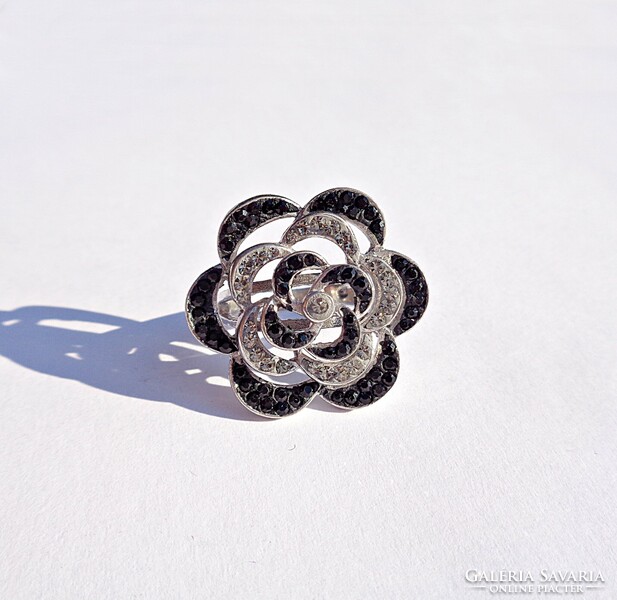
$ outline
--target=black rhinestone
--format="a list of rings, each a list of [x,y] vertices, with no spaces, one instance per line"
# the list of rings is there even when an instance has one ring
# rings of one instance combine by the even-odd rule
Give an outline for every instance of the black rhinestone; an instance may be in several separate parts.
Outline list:
[[[283,335],[281,339],[281,345],[285,348],[292,348],[294,345],[295,341],[295,337],[292,333],[288,332],[284,334]]]
[[[401,271],[410,266],[411,262],[407,259],[401,256],[398,256],[398,263],[397,268],[401,270]]]
[[[281,200],[275,200],[274,212],[279,215],[285,214],[293,210],[293,208],[288,202]]]
[[[239,223],[243,222],[247,215],[248,215],[248,211],[244,208],[243,209],[239,209],[234,211],[231,216],[230,219],[234,221]]]
[[[249,379],[242,379],[238,384],[238,388],[243,392],[248,392],[252,387],[253,382]]]
[[[351,346],[348,342],[344,341],[342,341],[337,344],[336,349],[337,357],[341,358],[347,356],[351,351]]]
[[[209,313],[204,313],[206,314],[195,321],[195,328],[201,325],[206,329],[218,327],[218,322],[215,316]],[[198,310],[197,308],[193,310]]]
[[[251,208],[251,213],[245,208],[240,211],[237,220],[242,223],[248,228],[252,228],[259,224],[259,218],[258,214],[252,211],[257,208],[256,206]]]
[[[356,278],[353,282],[352,286],[354,289],[363,290],[368,286],[368,282],[366,278],[362,276]]]
[[[305,255],[304,260],[304,264],[307,266],[312,266],[316,265],[320,262],[317,256],[313,254],[309,253]]]
[[[371,221],[377,217],[378,216],[378,212],[376,208],[372,206],[369,206],[364,209],[364,216],[367,220]]]
[[[350,218],[356,219],[361,211],[362,210],[354,206],[350,207],[347,213]]]
[[[197,287],[202,291],[204,292],[208,292],[212,291],[215,285],[216,284],[207,278],[205,276],[204,278],[200,280]]]
[[[288,282],[293,274],[293,272],[283,267],[284,268],[277,269],[276,274],[277,278],[282,281],[284,282]]]
[[[345,191],[341,193],[339,201],[341,207],[347,206],[351,204],[352,203],[354,199],[354,194],[349,191]]]
[[[310,211],[312,212],[325,210],[325,198],[323,197],[317,197],[313,202],[308,205]]]
[[[345,333],[345,339],[351,342],[356,340],[357,339],[359,335],[358,331],[354,328],[349,328]]]
[[[309,398],[314,392],[315,391],[313,385],[309,383],[302,386],[298,391],[300,396],[304,398]]]
[[[374,233],[375,234],[379,234],[383,232],[384,226],[383,222],[379,220],[375,220],[373,221],[372,221],[369,227],[370,231]]]
[[[382,343],[382,352],[386,355],[391,355],[395,353],[396,351],[396,344],[391,340],[387,340]]]
[[[196,294],[191,297],[190,301],[192,305],[198,307],[203,306],[205,299],[204,295]]]
[[[254,390],[249,392],[246,396],[246,401],[251,405],[256,405],[259,403],[260,397],[259,393]]]
[[[220,277],[220,271],[217,269],[210,271],[205,275],[205,278],[213,283],[219,282],[218,281]]]
[[[375,398],[381,398],[386,392],[387,391],[385,386],[381,384],[376,384],[373,388],[373,394]]]
[[[195,320],[199,319],[206,314],[204,310],[201,308],[194,308],[191,313],[192,318]]]
[[[371,389],[372,385],[369,379],[365,378],[363,378],[358,382],[357,387],[362,391],[368,391]]]
[[[413,324],[413,321],[409,319],[405,318],[404,318],[400,320],[398,325],[401,329],[405,331],[411,328]]]
[[[269,395],[271,393],[271,389],[270,386],[264,383],[262,383],[258,385],[257,390],[260,395],[263,396]]]
[[[210,313],[208,313],[204,320],[205,324],[209,326],[210,327],[218,327],[218,322],[217,318],[214,314]]]
[[[263,412],[269,412],[273,410],[274,404],[273,400],[269,397],[265,397],[261,399],[260,403],[260,407]]]
[[[276,286],[277,295],[284,296],[289,292],[289,284],[284,282],[279,282]]]
[[[418,279],[419,280],[415,280],[405,281],[406,288],[411,295],[418,296],[424,296],[424,286],[422,281]]]
[[[288,395],[288,391],[286,388],[282,387],[277,387],[274,392],[274,398],[279,401],[282,401],[286,399]]]
[[[293,394],[289,399],[289,403],[293,408],[297,408],[301,406],[303,402],[303,400],[300,396]]]
[[[360,195],[356,197],[354,204],[357,208],[362,209],[368,206],[368,202],[367,198],[361,195]]]
[[[413,297],[413,304],[419,306],[424,306],[426,303],[426,295],[423,293],[417,294],[416,292]]]
[[[363,405],[367,405],[370,404],[373,399],[373,396],[371,392],[367,391],[362,391],[364,392],[361,392],[358,398],[358,402]]]
[[[345,392],[345,401],[349,404],[355,404],[358,398],[359,394],[358,390],[354,389],[350,389]]]
[[[420,317],[422,313],[422,309],[420,307],[414,306],[407,306],[404,312],[405,316],[411,319],[414,319]]]
[[[298,333],[296,338],[298,346],[302,346],[307,345],[311,338],[311,337],[308,333],[304,332],[299,332],[301,333]]]
[[[209,341],[214,342],[212,341],[217,341],[219,338],[220,331],[218,329],[214,328],[208,328],[206,332],[206,339]]]
[[[419,275],[418,271],[414,266],[410,265],[405,268],[404,269],[401,274],[407,282],[409,282],[417,279]]]
[[[382,364],[384,368],[385,369],[389,371],[393,371],[397,369],[398,363],[396,359],[390,356],[383,359]]]
[[[393,372],[387,372],[385,373],[384,373],[381,380],[383,384],[387,385],[385,386],[390,386],[394,384],[396,380],[396,374]]]
[[[263,202],[262,209],[266,214],[271,214],[275,212],[276,208],[276,201],[273,199],[267,199]]]
[[[225,354],[232,352],[234,348],[233,349],[232,345],[229,340],[225,339],[224,339],[222,340],[221,340],[218,346],[219,351]]]
[[[327,211],[333,211],[336,206],[336,199],[332,193],[328,193],[327,195],[321,198],[320,209],[323,209]]]
[[[277,402],[275,406],[275,410],[277,414],[281,416],[286,414],[288,411],[288,404],[285,402]]]
[[[373,381],[377,381],[381,380],[383,373],[377,366],[370,371],[368,375],[371,380]]]
[[[222,229],[222,233],[227,236],[234,237],[236,234],[241,235],[245,230],[244,226],[238,223],[231,221],[227,223]]]
[[[250,375],[248,368],[243,364],[241,363],[235,362],[233,367],[233,371],[235,375],[239,378],[243,378],[251,376]]]
[[[271,323],[275,323],[278,319],[278,318],[275,311],[271,310],[270,310],[266,313],[265,320],[266,322]]]
[[[355,317],[353,313],[347,310],[346,310],[343,318],[343,322],[349,325],[355,323]]]
[[[231,253],[235,247],[235,243],[230,237],[226,237],[221,240],[220,246],[223,252],[227,253]]]
[[[341,270],[340,275],[340,280],[344,282],[351,282],[357,275],[357,270],[352,267],[346,267]]]
[[[302,268],[304,265],[301,255],[292,255],[286,261],[289,266],[292,270],[296,271]]]
[[[327,272],[323,278],[323,282],[326,283],[330,283],[335,281],[337,277],[337,275],[335,270],[331,270]]]
[[[328,359],[332,359],[336,358],[336,348],[331,346],[323,349],[323,356]]]
[[[343,392],[340,390],[336,390],[330,394],[330,399],[335,402],[340,402],[343,400],[344,396]]]
[[[283,334],[284,330],[282,326],[277,323],[275,323],[270,325],[267,329],[268,332],[271,338],[277,338],[279,337]]]
[[[250,229],[254,228],[259,225],[260,221],[260,215],[256,214],[251,214],[245,221],[249,228]]]

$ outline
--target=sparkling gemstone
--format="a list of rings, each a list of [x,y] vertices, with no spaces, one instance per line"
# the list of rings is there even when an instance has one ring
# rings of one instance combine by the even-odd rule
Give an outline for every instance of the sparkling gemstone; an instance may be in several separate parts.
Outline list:
[[[398,363],[396,359],[390,356],[384,359],[382,363],[384,368],[389,371],[393,371],[397,369]]]
[[[334,311],[334,302],[331,296],[323,292],[316,292],[307,296],[304,303],[304,311],[307,316],[314,321],[321,322],[330,318]]]
[[[281,345],[285,348],[291,348],[294,346],[295,340],[294,335],[291,333],[287,332],[282,335],[281,341]]]

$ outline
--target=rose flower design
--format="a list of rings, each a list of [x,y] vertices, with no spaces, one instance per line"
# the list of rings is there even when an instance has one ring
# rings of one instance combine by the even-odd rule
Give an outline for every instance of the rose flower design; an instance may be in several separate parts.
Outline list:
[[[428,290],[424,276],[416,264],[405,256],[383,248],[385,225],[381,212],[373,200],[359,191],[347,188],[337,188],[320,193],[302,208],[290,200],[279,196],[257,196],[238,205],[226,215],[219,230],[218,247],[221,263],[205,271],[190,288],[186,303],[187,320],[192,333],[203,344],[221,353],[231,354],[230,380],[237,397],[249,410],[266,417],[280,417],[292,414],[305,406],[318,394],[331,404],[344,409],[364,407],[383,397],[396,381],[400,359],[394,338],[415,325],[424,313],[428,300]],[[294,218],[278,243],[260,243],[239,252],[241,243],[258,228],[277,219]],[[330,240],[345,253],[346,263],[330,265],[318,252],[293,249],[300,242],[314,237]],[[272,261],[276,264],[270,281],[255,281],[259,272]],[[351,224],[368,238],[369,250],[362,254]],[[280,381],[300,372],[306,376],[300,383],[289,384]],[[328,332],[338,334],[334,340],[322,341]]]

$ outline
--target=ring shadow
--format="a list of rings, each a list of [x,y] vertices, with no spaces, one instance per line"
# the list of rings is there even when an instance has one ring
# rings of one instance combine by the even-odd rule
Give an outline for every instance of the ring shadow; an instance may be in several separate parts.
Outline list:
[[[229,357],[212,351],[198,344],[189,332],[183,313],[176,313],[141,322],[108,314],[76,309],[45,306],[29,306],[10,311],[0,311],[0,355],[29,369],[54,376],[79,381],[89,386],[123,396],[153,401],[170,402],[187,409],[217,417],[237,420],[271,422],[245,409],[236,399],[227,381]],[[329,412],[337,409],[322,401],[315,408]]]

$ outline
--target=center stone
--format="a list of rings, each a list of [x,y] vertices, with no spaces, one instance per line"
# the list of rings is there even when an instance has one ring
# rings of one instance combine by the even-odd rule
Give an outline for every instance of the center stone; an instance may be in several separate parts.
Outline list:
[[[316,292],[307,296],[304,302],[304,312],[308,318],[314,321],[320,322],[328,320],[332,316],[335,307],[334,302],[331,296],[323,292]]]

